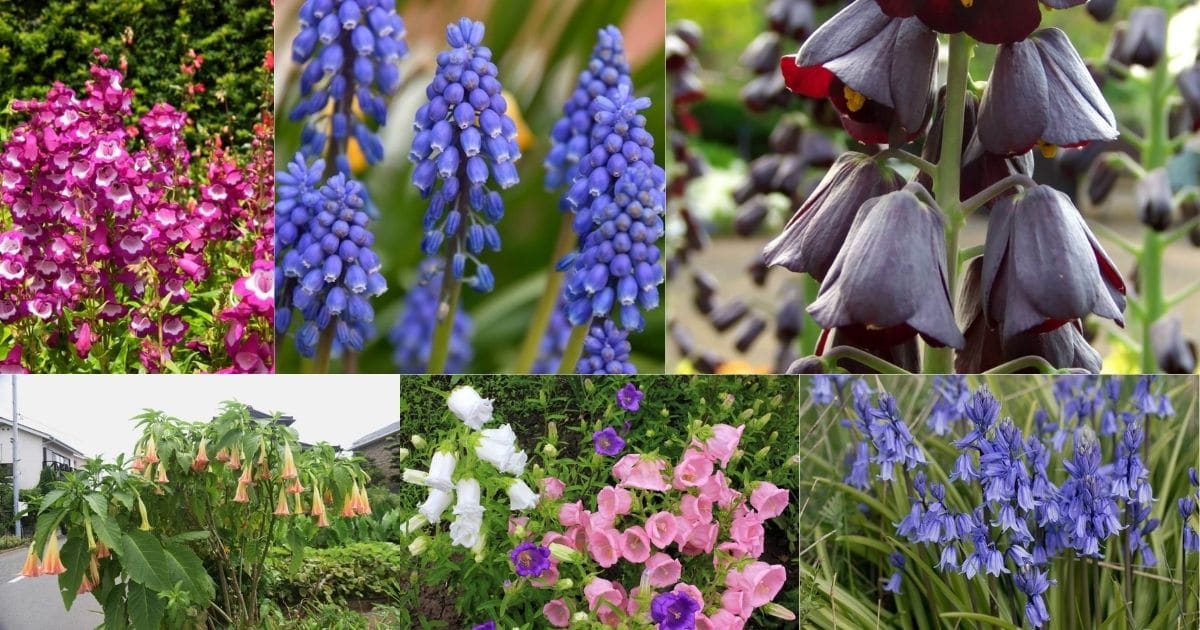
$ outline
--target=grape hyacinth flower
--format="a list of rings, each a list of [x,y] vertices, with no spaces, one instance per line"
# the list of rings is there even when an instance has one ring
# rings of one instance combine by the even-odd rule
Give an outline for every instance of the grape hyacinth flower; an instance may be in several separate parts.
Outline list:
[[[305,64],[300,83],[301,101],[290,113],[292,121],[307,120],[302,135],[302,153],[312,156],[331,155],[337,170],[348,175],[351,171],[347,148],[351,141],[356,143],[369,164],[377,163],[383,156],[383,145],[364,120],[356,119],[355,108],[381,126],[386,124],[387,110],[385,99],[397,93],[401,78],[397,62],[408,53],[405,24],[390,0],[307,0],[300,8],[300,30],[292,44],[292,57],[298,64]]]
[[[563,106],[563,115],[555,124],[551,132],[551,147],[544,164],[546,170],[545,187],[550,191],[573,181],[579,160],[590,150],[590,139],[596,122],[590,108],[596,97],[603,96],[612,99],[616,97],[621,86],[632,88],[629,65],[625,54],[623,37],[619,29],[610,25],[600,30],[587,65],[580,73],[575,87]],[[569,208],[568,204],[563,204],[562,211]]]
[[[520,157],[515,123],[506,113],[508,108],[490,48],[482,45],[485,28],[482,23],[463,18],[447,26],[446,39],[451,48],[438,54],[436,74],[426,89],[427,102],[417,110],[409,159],[415,164],[411,181],[429,203],[425,216],[422,249],[427,256],[437,256],[448,243],[447,266],[456,282],[463,282],[480,292],[491,292],[495,282],[490,268],[477,257],[486,249],[500,250],[500,236],[495,225],[504,215],[504,205],[499,193],[489,188],[489,181],[505,190],[519,182],[515,163]],[[468,276],[467,263],[472,263],[473,273]]]
[[[576,327],[585,325],[594,318],[608,321],[619,317],[620,329],[627,331],[642,330],[644,323],[642,312],[659,306],[658,286],[664,279],[657,242],[662,237],[665,200],[665,172],[654,161],[654,139],[645,128],[647,119],[639,111],[651,106],[648,98],[635,98],[627,85],[621,85],[613,99],[603,96],[595,97],[589,110],[597,124],[592,129],[590,149],[579,162],[578,172],[565,198],[575,211],[574,227],[579,239],[579,249],[560,263],[561,268],[574,270],[565,285],[567,319]]]
[[[365,341],[373,332],[374,311],[367,299],[386,292],[386,281],[380,273],[381,262],[372,249],[374,237],[367,227],[366,193],[361,183],[341,173],[335,174],[316,188],[317,175],[324,167],[324,160],[318,160],[308,167],[298,153],[286,173],[278,173],[280,204],[286,207],[289,226],[278,230],[277,237],[282,255],[276,278],[277,299],[281,300],[276,312],[277,330],[288,330],[293,307],[305,319],[296,336],[296,346],[302,356],[314,357],[321,332],[332,329],[341,345],[349,350],[361,351]]]
[[[636,368],[630,361],[631,344],[628,340],[629,332],[619,329],[610,318],[593,322],[583,343],[582,355],[576,364],[576,373],[585,375],[592,374],[636,374]]]
[[[613,427],[607,427],[594,433],[593,436],[594,449],[596,453],[606,456],[613,457],[617,456],[625,448],[625,442]]]
[[[551,566],[550,559],[550,552],[548,548],[524,541],[510,552],[510,558],[518,575],[525,577],[539,577]]]
[[[426,372],[432,351],[439,296],[443,281],[440,259],[429,258],[421,263],[418,282],[405,297],[405,307],[402,315],[393,328],[389,336],[394,349],[393,360],[401,373],[417,374]],[[472,330],[471,318],[459,304],[456,310],[445,368],[446,373],[460,373],[468,367],[472,359],[473,353],[470,341]]]

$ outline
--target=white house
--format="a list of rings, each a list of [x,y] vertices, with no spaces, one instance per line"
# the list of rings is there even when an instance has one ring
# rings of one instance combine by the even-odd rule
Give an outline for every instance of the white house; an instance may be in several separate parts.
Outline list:
[[[20,489],[27,489],[36,486],[42,469],[48,467],[60,470],[72,470],[79,466],[86,457],[76,449],[53,435],[49,429],[28,421],[23,415],[20,419],[17,452]],[[12,434],[12,423],[10,418],[0,416],[0,478],[10,479],[12,470],[13,451]]]

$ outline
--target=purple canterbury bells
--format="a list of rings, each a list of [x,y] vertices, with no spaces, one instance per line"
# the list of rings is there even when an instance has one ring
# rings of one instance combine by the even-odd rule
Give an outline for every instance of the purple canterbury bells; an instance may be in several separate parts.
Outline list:
[[[813,33],[796,55],[784,56],[779,62],[786,86],[791,91],[812,98],[829,98],[836,109],[847,132],[860,142],[888,144],[896,131],[902,140],[911,141],[922,133],[930,117],[932,88],[937,58],[937,35],[918,20],[894,18],[884,14],[873,0],[856,0]]]
[[[511,551],[510,558],[517,574],[523,577],[540,577],[551,565],[549,548],[525,542],[520,544]]]

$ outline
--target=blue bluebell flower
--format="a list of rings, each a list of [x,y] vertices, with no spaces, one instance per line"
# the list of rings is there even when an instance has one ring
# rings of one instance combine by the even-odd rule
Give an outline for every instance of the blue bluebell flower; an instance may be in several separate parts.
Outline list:
[[[853,453],[846,458],[849,470],[844,479],[845,483],[861,490],[867,490],[871,484],[869,475],[870,455],[867,441],[857,441]]]
[[[1177,506],[1177,511],[1183,523],[1182,530],[1182,534],[1183,548],[1189,553],[1193,553],[1200,552],[1200,533],[1192,525],[1192,516],[1195,512],[1197,508],[1197,500],[1191,496],[1182,498],[1178,499]]]
[[[578,238],[578,250],[559,261],[560,270],[572,269],[574,273],[566,281],[567,317],[573,326],[580,326],[595,318],[617,319],[623,330],[642,330],[644,323],[643,311],[659,307],[658,286],[664,281],[658,242],[663,234],[663,214],[665,203],[665,173],[654,161],[653,138],[645,128],[646,118],[639,112],[651,104],[648,98],[634,98],[628,85],[620,85],[614,98],[596,96],[589,109],[596,124],[592,128],[588,151],[580,160],[575,178],[564,198],[575,212],[573,226]]]
[[[440,293],[444,277],[441,259],[431,258],[422,262],[418,271],[418,281],[406,295],[403,313],[389,334],[389,338],[393,346],[393,361],[401,373],[412,374],[426,373],[431,355],[435,329],[437,324]],[[471,334],[471,320],[460,304],[457,308],[452,326],[445,369],[447,373],[460,373],[466,370],[473,356],[470,340]]]
[[[593,127],[596,123],[593,113],[589,109],[594,100],[601,95],[611,100],[617,98],[621,85],[632,91],[632,83],[622,35],[616,27],[610,25],[600,30],[587,65],[580,73],[575,87],[563,105],[563,114],[551,131],[551,146],[544,163],[546,171],[545,187],[551,191],[573,181],[579,161],[591,149],[590,142]],[[561,209],[569,209],[569,204],[563,203]]]
[[[1068,536],[1067,546],[1086,556],[1101,557],[1100,542],[1116,534],[1122,529],[1117,506],[1112,493],[1111,481],[1106,473],[1100,470],[1100,454],[1098,445],[1090,439],[1082,439],[1077,442],[1072,458],[1063,462],[1069,476],[1060,489],[1059,510],[1065,522],[1065,532]]]
[[[1033,628],[1042,628],[1049,620],[1049,615],[1044,598],[1045,592],[1057,581],[1049,579],[1046,572],[1032,565],[1027,565],[1013,575],[1014,582],[1018,589],[1026,596],[1025,619]]]
[[[910,470],[926,463],[925,454],[915,442],[912,434],[901,417],[894,396],[886,393],[879,396],[878,407],[871,409],[866,428],[876,452],[873,462],[880,466],[879,479],[890,482],[894,477],[894,467],[898,464]]]
[[[972,579],[976,574],[985,574],[998,577],[1005,573],[1011,572],[1005,565],[1003,554],[995,546],[986,527],[977,527],[970,534],[970,538],[973,544],[973,550],[964,560],[960,569],[961,573],[968,579]]]
[[[933,383],[933,388],[936,396],[934,405],[926,422],[935,434],[941,436],[948,434],[954,424],[965,418],[965,408],[971,393],[964,376],[957,375],[935,376]]]
[[[814,375],[809,378],[809,395],[810,399],[814,404],[822,406],[832,404],[838,395],[838,383],[835,376],[831,375]]]
[[[906,562],[905,556],[899,552],[892,552],[889,556],[889,563],[896,569],[883,586],[883,591],[899,595],[902,581],[902,571]]]
[[[380,273],[381,262],[372,249],[374,236],[369,229],[366,194],[360,183],[339,173],[331,177],[315,190],[314,175],[324,169],[324,162],[318,159],[310,168],[299,153],[287,172],[276,175],[287,202],[289,227],[282,236],[276,273],[277,331],[284,332],[288,329],[291,308],[300,311],[304,321],[296,335],[296,347],[302,356],[313,356],[321,331],[333,326],[336,341],[345,349],[361,351],[365,341],[373,332],[374,311],[367,299],[387,291],[386,281]]]
[[[368,163],[374,164],[383,158],[383,146],[370,125],[370,120],[380,126],[386,124],[387,109],[385,98],[395,94],[401,81],[398,63],[408,52],[405,25],[391,0],[306,0],[299,11],[300,29],[292,43],[292,59],[303,66],[300,82],[301,100],[289,115],[293,121],[307,120],[302,136],[302,152],[311,156],[327,155],[327,143],[333,142],[333,150],[328,153],[334,157],[338,171],[349,175],[350,169],[346,148],[351,139],[358,144]],[[356,107],[366,118],[358,119]]]
[[[630,361],[631,344],[628,340],[628,333],[615,325],[610,319],[599,319],[593,321],[583,345],[582,355],[577,365],[576,374],[636,374],[636,368]]]
[[[504,203],[499,193],[488,186],[491,182],[505,190],[520,181],[514,164],[520,157],[515,123],[509,115],[491,50],[482,44],[485,26],[465,17],[447,27],[448,50],[437,54],[437,72],[426,89],[427,102],[417,110],[409,159],[415,164],[411,181],[429,203],[424,219],[422,249],[427,256],[437,255],[448,242],[448,262],[454,278],[481,292],[490,292],[496,283],[489,267],[477,257],[485,250],[499,251],[501,240],[495,225],[504,215]],[[473,274],[468,275],[468,262],[473,266]]]

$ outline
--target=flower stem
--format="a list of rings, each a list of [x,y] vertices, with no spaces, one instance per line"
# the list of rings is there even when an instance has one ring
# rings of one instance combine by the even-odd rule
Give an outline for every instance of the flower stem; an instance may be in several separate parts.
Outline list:
[[[1152,373],[1159,371],[1152,344],[1152,328],[1165,313],[1162,274],[1164,244],[1160,233],[1150,228],[1146,228],[1138,269],[1140,279],[1145,312],[1142,322],[1141,372]],[[1162,59],[1154,66],[1149,89],[1149,99],[1148,125],[1143,163],[1146,171],[1152,171],[1167,164],[1170,131],[1167,124],[1167,100],[1171,87],[1171,78],[1166,59]]]
[[[945,110],[940,157],[936,167],[935,186],[935,198],[945,217],[945,230],[947,287],[952,301],[956,293],[958,270],[958,250],[959,234],[964,222],[960,196],[961,159],[968,73],[973,44],[969,37],[961,33],[949,36],[949,63],[945,96]],[[924,371],[930,373],[953,373],[954,349],[926,346]]]
[[[327,326],[321,333],[319,338],[313,363],[313,373],[323,374],[328,372],[334,334],[334,326]]]
[[[462,285],[460,281],[453,280],[449,262],[452,252],[448,257],[448,261],[443,276],[449,280],[442,293],[446,298],[439,303],[438,310],[438,322],[435,329],[431,354],[427,370],[428,374],[442,374],[445,370],[449,352],[449,348]]]
[[[526,334],[514,372],[518,374],[526,374],[530,373],[539,351],[541,342],[549,325],[554,310],[557,306],[565,273],[557,271],[555,267],[560,259],[568,253],[576,243],[577,239],[572,224],[572,213],[561,213],[560,228],[555,248],[547,274],[545,289],[538,303]]]
[[[584,342],[591,326],[591,321],[573,328],[570,337],[564,350],[558,368],[557,373],[561,375],[572,374],[576,374],[576,366],[581,356]]]

